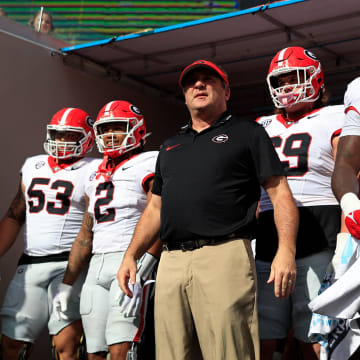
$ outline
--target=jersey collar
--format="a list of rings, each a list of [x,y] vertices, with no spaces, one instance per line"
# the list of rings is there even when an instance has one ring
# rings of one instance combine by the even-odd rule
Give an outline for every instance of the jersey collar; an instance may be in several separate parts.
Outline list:
[[[227,111],[225,111],[208,129],[215,127],[217,127],[223,124],[229,120],[233,116]],[[180,134],[187,133],[192,131],[195,132],[192,127],[192,121],[190,117],[188,124],[187,124],[180,129]]]
[[[80,160],[78,159],[73,159],[70,161],[56,163],[56,159],[51,156],[48,156],[48,164],[51,169],[53,173],[55,173],[63,169],[71,170],[71,168],[69,169],[68,168],[73,166],[73,164]]]
[[[96,172],[96,177],[97,179],[101,177],[102,176],[104,177],[105,181],[109,181],[109,180],[115,172],[115,171],[121,167],[130,160],[139,155],[140,154],[135,154],[125,159],[115,166],[111,166],[111,162],[110,162],[108,157],[104,155],[104,158],[102,162],[99,166]]]
[[[318,112],[322,108],[317,108],[303,115],[297,119],[295,120],[290,120],[285,117],[281,114],[279,114],[276,116],[277,120],[281,123],[287,128],[288,128],[299,121],[301,119],[306,118]]]

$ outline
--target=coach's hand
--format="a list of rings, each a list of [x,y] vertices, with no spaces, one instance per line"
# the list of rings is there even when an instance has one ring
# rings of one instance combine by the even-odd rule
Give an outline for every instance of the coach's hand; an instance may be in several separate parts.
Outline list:
[[[122,263],[117,275],[120,288],[124,292],[123,296],[119,296],[119,302],[121,306],[120,311],[125,313],[125,316],[136,316],[140,311],[143,293],[143,287],[155,281],[156,280],[149,280],[149,277],[158,260],[155,256],[147,252],[141,257],[137,265],[134,258],[125,255]],[[135,270],[133,267],[135,262]],[[136,278],[133,281],[133,276]],[[123,282],[127,281],[127,283]]]
[[[61,283],[58,287],[57,293],[55,296],[53,300],[53,310],[58,320],[68,320],[68,316],[64,313],[66,313],[68,309],[68,303],[71,295],[72,287],[71,285],[66,285],[68,284]]]
[[[360,201],[358,197],[353,193],[349,192],[342,196],[340,204],[345,216],[345,223],[349,231],[356,239],[360,239]]]
[[[121,265],[117,273],[117,277],[120,288],[125,295],[131,298],[132,298],[133,294],[128,285],[129,283],[133,285],[136,283],[136,279],[137,267],[136,260],[132,256],[125,254]]]
[[[274,282],[274,292],[275,296],[281,299],[287,298],[291,293],[294,290],[296,278],[296,264],[294,255],[291,251],[281,248],[277,252],[275,257],[271,265],[271,270],[269,278],[267,283],[271,283]]]

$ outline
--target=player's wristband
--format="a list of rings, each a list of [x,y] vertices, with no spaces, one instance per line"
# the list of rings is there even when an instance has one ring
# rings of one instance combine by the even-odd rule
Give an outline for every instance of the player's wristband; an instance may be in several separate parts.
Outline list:
[[[146,252],[141,258],[138,263],[137,268],[137,273],[143,282],[146,281],[156,263],[157,263],[158,259],[150,253]]]
[[[360,201],[358,197],[355,193],[349,192],[342,196],[340,203],[341,208],[345,215],[346,216],[350,213],[356,210],[360,209]]]
[[[350,233],[338,233],[337,235],[336,248],[334,254],[334,258],[335,256],[339,258],[340,258],[348,240],[351,235]]]

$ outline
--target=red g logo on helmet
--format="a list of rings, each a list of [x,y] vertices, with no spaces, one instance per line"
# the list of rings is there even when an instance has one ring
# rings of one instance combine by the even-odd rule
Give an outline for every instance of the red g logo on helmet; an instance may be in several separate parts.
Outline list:
[[[305,55],[306,55],[311,58],[311,59],[315,61],[319,61],[317,57],[316,57],[314,53],[313,53],[308,50],[304,49],[304,51]]]
[[[130,105],[130,110],[135,113],[135,114],[140,116],[142,115],[140,109],[133,105]]]
[[[95,122],[89,115],[86,120],[86,122],[88,126],[88,127],[93,128]]]

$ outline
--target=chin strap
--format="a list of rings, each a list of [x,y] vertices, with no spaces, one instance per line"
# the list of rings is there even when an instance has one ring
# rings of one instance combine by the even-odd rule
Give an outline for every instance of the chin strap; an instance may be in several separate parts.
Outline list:
[[[110,161],[109,160],[109,156],[107,155],[105,155],[103,160],[101,164],[99,166],[96,173],[96,179],[98,179],[102,176],[104,177],[105,181],[109,181],[110,178],[113,174],[116,168],[115,166],[112,166],[112,162]]]

